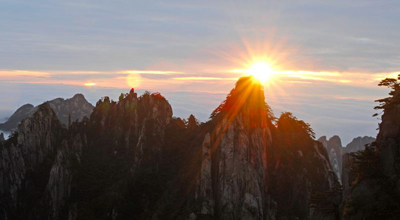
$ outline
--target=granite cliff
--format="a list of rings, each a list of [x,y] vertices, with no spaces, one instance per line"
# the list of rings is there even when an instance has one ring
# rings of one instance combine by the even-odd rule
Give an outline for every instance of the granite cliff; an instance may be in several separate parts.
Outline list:
[[[379,132],[375,141],[368,146],[364,150],[353,153],[347,153],[343,155],[343,169],[342,174],[343,180],[344,193],[343,197],[344,219],[354,220],[369,219],[400,219],[400,178],[399,166],[400,156],[400,110],[400,95],[399,84],[396,79],[385,79],[378,85],[391,87],[390,97],[378,100],[382,104],[375,109],[383,109],[382,121],[379,125]]]

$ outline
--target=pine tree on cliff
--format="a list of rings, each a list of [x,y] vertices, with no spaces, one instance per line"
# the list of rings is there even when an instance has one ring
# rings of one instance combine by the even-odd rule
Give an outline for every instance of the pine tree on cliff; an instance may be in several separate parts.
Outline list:
[[[198,121],[193,114],[191,114],[188,119],[187,128],[190,129],[194,129],[198,127],[199,123]]]
[[[251,124],[254,127],[261,124],[262,127],[266,126],[265,122],[265,118],[269,119],[268,122],[270,122],[275,119],[272,111],[268,104],[265,101],[263,86],[256,80],[251,76],[246,77],[241,77],[237,82],[235,88],[231,90],[227,97],[211,114],[210,118],[212,119],[221,117],[234,118],[238,112],[246,113],[246,115],[250,118]]]
[[[400,87],[400,81],[399,83],[400,78],[400,74],[399,74],[397,79],[393,78],[387,78],[381,81],[378,85],[379,86],[384,86],[390,88],[391,90],[389,93],[390,96],[382,99],[375,100],[375,102],[379,102],[380,104],[374,108],[377,109],[384,109],[388,107],[393,104],[399,103],[400,99],[397,95],[396,97],[395,94],[399,91]],[[377,116],[377,114],[373,115],[376,116]]]

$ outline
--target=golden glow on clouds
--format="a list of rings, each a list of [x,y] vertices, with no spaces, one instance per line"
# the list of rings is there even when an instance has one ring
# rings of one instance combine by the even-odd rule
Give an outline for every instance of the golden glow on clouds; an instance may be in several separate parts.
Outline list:
[[[96,83],[91,82],[87,82],[83,84],[85,85],[83,86],[89,87],[96,86]]]
[[[0,77],[11,77],[9,78],[18,77],[49,77],[51,73],[38,71],[19,70],[0,70]]]
[[[131,88],[137,88],[141,85],[142,81],[142,76],[141,78],[140,74],[134,73],[129,74],[126,78],[126,84]]]
[[[207,91],[212,92],[222,89],[221,85],[232,86],[237,79],[244,75],[257,74],[272,70],[273,74],[266,77],[267,81],[265,85],[271,87],[276,87],[275,90],[278,94],[279,87],[294,85],[298,86],[305,85],[312,83],[337,84],[352,86],[375,88],[378,82],[382,79],[389,77],[396,78],[400,72],[384,73],[365,73],[322,71],[290,70],[284,70],[283,66],[279,66],[264,57],[263,59],[253,58],[252,61],[243,64],[241,69],[221,71],[220,70],[197,73],[193,72],[161,70],[122,70],[106,72],[107,71],[40,71],[18,70],[0,70],[0,80],[4,82],[15,83],[58,84],[92,87],[111,87],[124,89],[134,87],[134,88],[158,91],[173,90]],[[150,76],[155,74],[163,76]],[[265,78],[260,81],[266,80]]]
[[[172,79],[176,80],[191,81],[211,81],[216,80],[221,81],[219,80],[233,81],[231,80],[235,81],[238,79],[236,78],[228,78],[212,77],[176,77]]]
[[[152,70],[123,70],[125,71],[121,71],[121,73],[132,74],[157,74],[161,75],[176,74],[182,74],[182,72],[172,71],[168,71]]]

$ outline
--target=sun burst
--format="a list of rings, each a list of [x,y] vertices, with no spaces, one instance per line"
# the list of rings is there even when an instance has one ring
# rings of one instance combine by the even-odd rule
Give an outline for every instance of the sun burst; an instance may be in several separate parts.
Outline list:
[[[262,83],[264,83],[268,80],[273,76],[275,71],[274,70],[272,66],[267,62],[263,61],[258,61],[260,62],[256,62],[252,65],[250,67],[247,72]]]

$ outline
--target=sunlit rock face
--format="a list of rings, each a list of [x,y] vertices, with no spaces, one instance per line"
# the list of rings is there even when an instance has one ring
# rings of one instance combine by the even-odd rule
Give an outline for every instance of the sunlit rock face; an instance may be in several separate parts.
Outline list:
[[[218,219],[334,219],[339,214],[338,207],[341,201],[341,193],[336,174],[332,170],[326,149],[320,144],[312,139],[305,130],[296,131],[296,126],[303,123],[290,118],[286,120],[280,117],[277,128],[272,124],[269,117],[268,108],[263,107],[264,112],[259,109],[252,109],[250,103],[264,103],[264,94],[260,87],[252,87],[246,84],[246,78],[238,81],[237,85],[228,96],[226,101],[217,108],[218,114],[213,114],[213,126],[211,130],[205,137],[202,144],[202,162],[196,190],[196,200],[200,205],[197,215],[204,215]],[[251,94],[256,99],[246,99],[246,94]],[[258,124],[251,120],[258,119]],[[240,97],[236,101],[234,97]]]
[[[223,120],[221,124],[217,126],[214,132],[207,135],[202,145],[203,153],[203,159],[202,168],[198,184],[197,197],[202,198],[203,202],[201,213],[219,216],[223,219],[263,219],[264,214],[265,192],[267,189],[266,174],[267,159],[266,147],[271,146],[272,137],[268,128],[256,127],[251,130],[245,125],[249,123],[243,119],[243,115],[239,113],[233,121]]]
[[[336,136],[332,136],[328,141],[326,137],[327,136],[323,136],[318,139],[318,141],[322,143],[327,150],[329,157],[330,162],[332,166],[333,171],[335,172],[340,182],[341,182],[342,159],[342,145],[341,140],[339,136],[335,135]]]
[[[77,121],[81,121],[85,117],[89,117],[93,110],[93,105],[88,102],[82,94],[75,94],[72,98],[66,99],[58,98],[47,102],[53,110],[61,123],[67,126],[70,123]],[[21,121],[26,118],[35,115],[33,114],[39,110],[39,106],[34,107],[34,106],[30,104],[26,104],[17,109],[10,117],[5,123],[0,123],[0,130],[8,131],[12,131],[16,130]]]
[[[272,142],[272,138],[270,130],[267,126],[266,117],[262,117],[261,114],[266,115],[267,113],[257,109],[257,105],[264,102],[264,95],[261,90],[257,91],[251,85],[250,81],[239,81],[236,87],[226,102],[230,106],[226,106],[226,110],[221,112],[215,119],[215,128],[207,134],[202,145],[202,161],[200,175],[196,192],[196,198],[202,202],[201,214],[209,214],[217,217],[221,219],[265,219],[266,215],[265,205],[267,202],[266,194],[267,188],[267,148],[271,146]],[[260,121],[253,120],[258,116]],[[234,98],[239,97],[237,100],[230,100]]]

